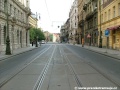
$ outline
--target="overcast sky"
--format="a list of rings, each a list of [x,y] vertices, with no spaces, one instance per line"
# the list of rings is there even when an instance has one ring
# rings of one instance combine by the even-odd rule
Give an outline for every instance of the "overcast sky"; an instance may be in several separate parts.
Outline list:
[[[60,29],[58,29],[58,26],[60,26],[67,20],[69,16],[69,12],[72,4],[74,0],[30,0],[30,7],[32,12],[35,13],[37,12],[39,16],[39,13],[41,18],[38,23],[38,27],[41,27],[44,31],[48,31],[54,33],[58,33]]]

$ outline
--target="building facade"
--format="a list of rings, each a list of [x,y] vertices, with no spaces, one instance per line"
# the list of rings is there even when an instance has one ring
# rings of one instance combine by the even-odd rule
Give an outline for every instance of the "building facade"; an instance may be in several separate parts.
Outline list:
[[[70,19],[68,18],[64,25],[65,29],[65,41],[66,43],[69,42],[69,36],[70,24]]]
[[[99,24],[98,29],[99,27],[99,32],[101,32],[101,34],[100,34],[102,38],[102,47],[107,47],[107,48],[120,50],[120,0],[101,0],[101,3],[99,0],[100,5],[99,3],[100,7],[98,15],[100,17],[98,21],[98,26]],[[109,34],[110,32],[109,36],[106,36],[105,34],[105,30],[109,30]]]
[[[28,18],[31,13],[29,6],[29,0],[0,0],[0,51],[5,51],[6,47],[6,38],[8,34],[10,39],[10,44],[11,50],[18,49],[16,48],[28,47],[30,43],[29,38],[29,27],[30,27]]]
[[[78,11],[78,6],[77,8],[78,4],[78,0],[75,0],[73,3],[72,7],[71,7],[69,15],[70,21],[70,26],[69,35],[71,38],[69,42],[72,43],[76,43],[76,37],[75,36],[77,32],[78,22],[78,17],[77,19]]]
[[[53,33],[53,42],[58,42],[59,44],[60,40],[60,34],[58,33]]]
[[[98,46],[98,0],[86,0],[84,5],[83,8],[86,15],[84,21],[84,32],[85,30],[84,34],[85,33],[84,37],[86,46],[87,45]]]
[[[85,0],[78,0],[78,28],[76,36],[77,38],[77,42],[78,44],[82,44],[82,40],[84,40],[84,25],[85,17],[86,15],[84,9],[83,11],[83,7],[85,4]]]
[[[45,40],[46,42],[50,41],[50,33],[47,31],[44,32]]]
[[[29,17],[29,23],[31,27],[37,28],[39,26],[37,25],[38,19],[32,16],[32,15],[30,16]]]
[[[60,40],[61,44],[63,42],[65,42],[65,27],[66,26],[62,25],[60,31]]]

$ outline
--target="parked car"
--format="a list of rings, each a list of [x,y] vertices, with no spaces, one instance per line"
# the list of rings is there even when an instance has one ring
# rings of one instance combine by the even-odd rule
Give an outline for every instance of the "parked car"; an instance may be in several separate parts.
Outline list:
[[[45,40],[43,40],[42,39],[41,44],[45,44]]]

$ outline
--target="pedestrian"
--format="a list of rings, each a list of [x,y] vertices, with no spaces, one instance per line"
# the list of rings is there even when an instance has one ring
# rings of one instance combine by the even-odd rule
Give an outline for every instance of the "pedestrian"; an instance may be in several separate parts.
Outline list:
[[[33,45],[33,40],[32,42],[32,47]]]

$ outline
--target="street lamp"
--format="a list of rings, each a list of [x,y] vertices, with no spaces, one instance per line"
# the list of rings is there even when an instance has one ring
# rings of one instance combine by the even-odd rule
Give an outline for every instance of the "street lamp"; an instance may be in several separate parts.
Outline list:
[[[102,43],[101,30],[101,0],[99,0],[99,5],[100,17],[100,26],[99,39],[99,48],[102,48]]]
[[[8,55],[11,55],[10,43],[9,34],[9,27],[8,18],[9,20],[8,11],[8,0],[5,0],[6,6],[5,5],[6,9],[6,16],[7,28],[7,32],[6,45],[6,53],[4,54]]]

